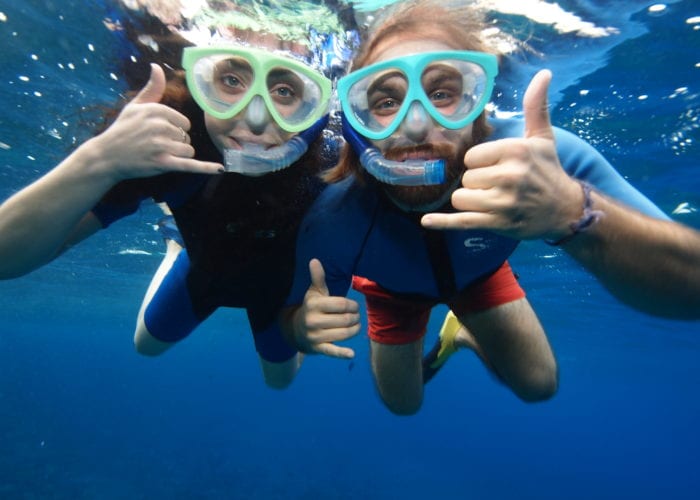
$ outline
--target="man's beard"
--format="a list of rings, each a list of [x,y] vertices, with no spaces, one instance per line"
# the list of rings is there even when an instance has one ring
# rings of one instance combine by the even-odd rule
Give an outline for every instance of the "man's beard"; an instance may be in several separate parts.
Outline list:
[[[394,147],[387,150],[384,155],[387,159],[401,161],[411,157],[440,158],[445,159],[445,181],[437,185],[413,186],[406,186],[383,184],[384,190],[391,199],[404,210],[419,212],[435,210],[449,202],[451,194],[455,189],[465,170],[463,159],[467,149],[466,145],[460,144],[460,148],[451,143],[440,143],[406,147]]]

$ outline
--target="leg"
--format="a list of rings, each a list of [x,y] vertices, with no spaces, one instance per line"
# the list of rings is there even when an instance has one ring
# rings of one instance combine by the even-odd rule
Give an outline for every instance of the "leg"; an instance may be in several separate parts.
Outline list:
[[[382,288],[374,282],[365,278],[354,277],[352,286],[365,296],[370,344],[371,367],[380,397],[389,410],[398,415],[414,415],[421,407],[423,398],[422,361],[423,340],[433,302],[418,301],[397,296]]]
[[[301,365],[304,356],[287,343],[283,335],[277,319],[279,312],[265,307],[251,306],[246,310],[253,335],[256,350],[258,354],[264,379],[267,386],[274,389],[285,389],[292,383]]]
[[[150,284],[138,315],[134,339],[136,349],[139,353],[152,356],[161,354],[196,328],[204,318],[198,318],[194,313],[187,288],[186,278],[189,270],[189,261],[185,252],[174,240],[168,240],[166,255]]]
[[[301,365],[303,357],[302,353],[298,353],[287,361],[277,362],[266,361],[262,356],[259,356],[264,379],[267,386],[274,389],[286,389],[293,381]]]
[[[544,331],[529,302],[524,298],[480,312],[461,316],[460,321],[466,328],[462,334],[455,339],[456,345],[473,349],[503,382],[512,389],[517,396],[526,401],[539,401],[549,399],[557,390],[558,378],[556,361]]]
[[[374,378],[380,397],[389,410],[398,415],[411,415],[417,413],[422,404],[423,394],[422,364],[423,340],[422,337],[412,343],[400,345],[392,345],[384,344],[370,340],[370,353],[372,370]]]

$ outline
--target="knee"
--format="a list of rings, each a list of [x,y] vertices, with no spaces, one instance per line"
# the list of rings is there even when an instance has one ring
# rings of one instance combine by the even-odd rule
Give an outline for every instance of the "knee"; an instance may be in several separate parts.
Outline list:
[[[154,357],[160,355],[168,349],[172,344],[159,341],[152,337],[137,334],[134,338],[134,347],[137,353],[145,356]]]
[[[422,396],[411,398],[392,399],[383,396],[382,400],[386,408],[394,414],[398,416],[409,416],[414,415],[419,411],[422,406]]]
[[[525,381],[513,389],[519,398],[528,403],[541,402],[551,399],[556,393],[558,389],[558,373],[556,366],[550,369],[542,369],[534,371]]]
[[[279,362],[268,361],[260,355],[259,360],[260,360],[264,381],[267,387],[276,390],[283,390],[289,387],[295,378],[301,363],[301,354],[297,354],[287,361]]]
[[[265,376],[265,383],[268,388],[276,390],[284,390],[288,388],[292,383],[293,379],[269,378]]]

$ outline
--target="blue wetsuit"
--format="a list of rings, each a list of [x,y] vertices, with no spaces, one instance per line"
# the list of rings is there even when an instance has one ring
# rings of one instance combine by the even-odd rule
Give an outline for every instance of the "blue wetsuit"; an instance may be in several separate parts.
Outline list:
[[[332,296],[346,296],[353,275],[365,277],[393,294],[446,303],[479,279],[497,270],[517,246],[518,241],[486,231],[476,230],[428,230],[420,226],[419,215],[403,212],[384,196],[381,186],[372,180],[364,185],[355,182],[354,178],[349,178],[326,189],[308,212],[300,230],[294,284],[288,300],[289,305],[300,304],[310,284],[308,261],[317,257],[325,267],[326,283]],[[574,135],[561,129],[555,129],[557,149],[564,169],[573,177],[588,182],[604,193],[651,216],[667,218],[658,208],[626,182],[595,149]],[[516,119],[502,120],[490,120],[495,129],[489,140],[523,136],[524,122]]]

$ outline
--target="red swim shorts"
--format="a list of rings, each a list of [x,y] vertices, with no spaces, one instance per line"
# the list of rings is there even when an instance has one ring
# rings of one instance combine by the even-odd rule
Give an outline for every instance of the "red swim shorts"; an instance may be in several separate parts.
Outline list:
[[[365,295],[368,318],[368,336],[374,341],[382,344],[399,345],[412,343],[425,335],[431,310],[439,301],[404,297],[385,290],[375,282],[362,277],[354,276],[352,283],[353,288]],[[508,263],[504,262],[500,268],[490,275],[480,279],[447,303],[451,310],[458,316],[471,312],[478,312],[526,297],[525,293],[518,283]]]

